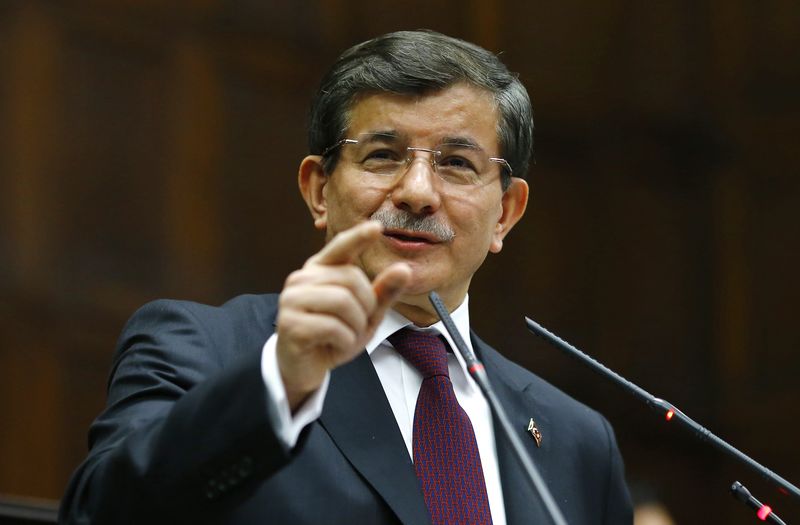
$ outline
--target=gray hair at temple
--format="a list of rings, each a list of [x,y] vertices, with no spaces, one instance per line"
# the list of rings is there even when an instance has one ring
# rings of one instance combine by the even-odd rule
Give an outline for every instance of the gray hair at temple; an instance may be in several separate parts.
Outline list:
[[[312,103],[309,127],[309,146],[311,154],[320,154],[327,148],[343,138],[348,126],[349,111],[360,94],[386,92],[404,95],[421,95],[443,89],[459,82],[466,82],[486,90],[493,95],[499,111],[498,134],[502,157],[508,161],[515,176],[525,178],[532,153],[533,131],[531,103],[527,92],[516,74],[511,73],[495,55],[474,44],[429,30],[391,32],[357,45],[344,52],[323,78]],[[326,173],[331,173],[335,168],[338,157],[337,149],[322,162]],[[510,178],[504,169],[503,190],[509,186]]]

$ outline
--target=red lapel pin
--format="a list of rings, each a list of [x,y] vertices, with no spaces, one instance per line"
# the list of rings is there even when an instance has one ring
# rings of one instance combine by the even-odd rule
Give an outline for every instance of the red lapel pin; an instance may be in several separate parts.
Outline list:
[[[535,422],[533,418],[531,418],[528,425],[527,430],[532,436],[535,440],[537,447],[541,447],[542,438],[542,434],[537,427]]]

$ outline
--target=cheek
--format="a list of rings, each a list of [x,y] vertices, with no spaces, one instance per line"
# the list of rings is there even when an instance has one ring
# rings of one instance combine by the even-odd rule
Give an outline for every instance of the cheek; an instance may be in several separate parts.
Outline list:
[[[337,184],[329,183],[326,187],[327,192],[325,196],[328,207],[328,220],[331,227],[336,232],[342,231],[369,217],[385,201],[387,193],[385,189],[375,186],[356,184],[349,181],[344,181]]]
[[[458,198],[451,200],[448,206],[448,215],[454,227],[474,246],[476,242],[486,243],[487,248],[502,213],[502,208],[498,201],[490,203],[476,199]]]

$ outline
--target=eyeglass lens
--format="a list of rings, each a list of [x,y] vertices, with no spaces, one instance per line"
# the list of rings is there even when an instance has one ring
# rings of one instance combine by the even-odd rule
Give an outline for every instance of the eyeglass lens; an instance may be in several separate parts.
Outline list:
[[[349,160],[368,173],[388,177],[395,176],[405,171],[414,160],[422,158],[430,164],[439,177],[448,182],[456,184],[479,184],[483,178],[488,177],[493,167],[493,163],[481,148],[470,144],[450,143],[441,144],[430,149],[410,146],[396,136],[380,134],[361,134],[357,139],[344,141],[345,150]]]

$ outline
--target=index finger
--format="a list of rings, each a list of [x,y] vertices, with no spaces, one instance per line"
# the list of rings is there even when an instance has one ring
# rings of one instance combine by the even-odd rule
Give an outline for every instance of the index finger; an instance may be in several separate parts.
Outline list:
[[[317,253],[308,259],[307,263],[332,265],[352,263],[366,248],[378,239],[383,227],[378,221],[367,221],[339,233]]]

